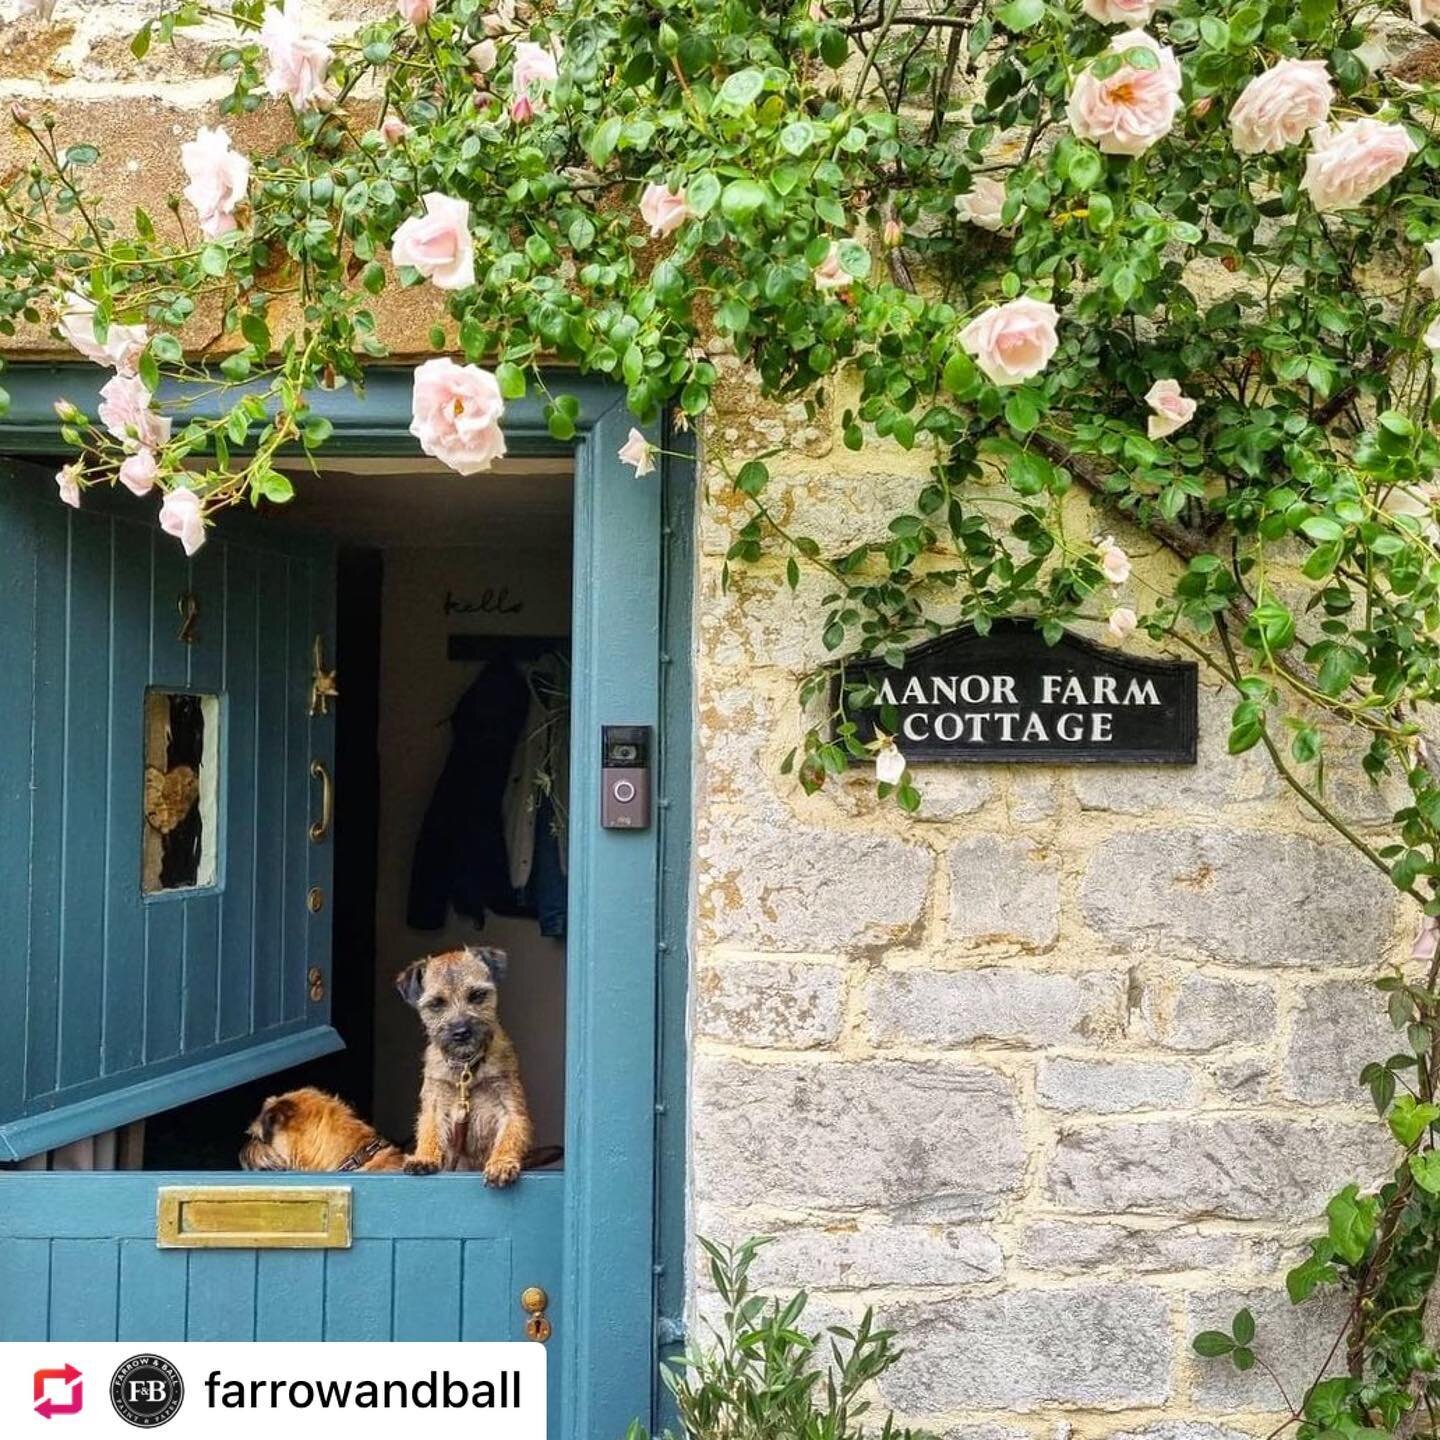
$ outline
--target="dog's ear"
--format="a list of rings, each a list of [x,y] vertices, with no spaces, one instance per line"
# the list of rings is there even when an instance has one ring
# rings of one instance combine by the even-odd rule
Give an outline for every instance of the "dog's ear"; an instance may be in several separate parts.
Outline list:
[[[295,1118],[296,1108],[294,1100],[289,1095],[268,1098],[263,1106],[259,1119],[259,1137],[263,1144],[272,1144],[276,1128],[288,1125]]]
[[[423,990],[425,972],[429,957],[424,957],[407,966],[396,978],[395,985],[398,992],[407,1004],[417,1007]]]
[[[505,978],[508,968],[508,956],[506,952],[494,947],[471,947],[470,953],[485,963],[491,974],[492,980],[497,984]]]

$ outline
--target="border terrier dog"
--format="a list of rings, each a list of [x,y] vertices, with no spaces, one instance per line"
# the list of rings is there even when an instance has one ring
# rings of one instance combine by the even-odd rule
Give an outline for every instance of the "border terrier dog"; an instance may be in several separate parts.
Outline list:
[[[406,1174],[431,1174],[440,1169],[482,1171],[488,1184],[507,1187],[518,1178],[532,1142],[532,1127],[514,1048],[498,1021],[497,986],[507,964],[504,952],[489,947],[468,947],[416,960],[397,977],[397,991],[420,1014],[428,1039],[413,1153],[403,1160]]]
[[[248,1137],[239,1156],[242,1168],[253,1171],[399,1172],[405,1159],[402,1150],[382,1138],[371,1125],[360,1119],[346,1102],[311,1086],[268,1098],[247,1132]]]

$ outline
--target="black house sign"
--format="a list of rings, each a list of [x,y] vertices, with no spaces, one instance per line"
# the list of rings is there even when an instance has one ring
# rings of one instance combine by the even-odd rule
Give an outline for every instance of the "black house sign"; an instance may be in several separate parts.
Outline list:
[[[902,669],[875,659],[845,666],[843,680],[850,716],[867,742],[879,732],[891,735],[909,762],[1195,763],[1198,729],[1198,677],[1195,663],[1145,659],[1066,633],[1052,646],[1030,622],[998,619],[984,635],[967,626],[909,649]],[[863,686],[871,703],[859,708],[854,703],[854,687]]]

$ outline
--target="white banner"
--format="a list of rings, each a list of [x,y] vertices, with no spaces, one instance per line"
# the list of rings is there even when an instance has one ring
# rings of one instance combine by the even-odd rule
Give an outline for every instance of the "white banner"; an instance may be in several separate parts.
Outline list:
[[[164,1428],[165,1440],[211,1437],[304,1434],[309,1437],[464,1435],[471,1440],[546,1440],[546,1350],[533,1343],[254,1343],[162,1342],[78,1343],[0,1343],[0,1434],[11,1440],[81,1440]]]

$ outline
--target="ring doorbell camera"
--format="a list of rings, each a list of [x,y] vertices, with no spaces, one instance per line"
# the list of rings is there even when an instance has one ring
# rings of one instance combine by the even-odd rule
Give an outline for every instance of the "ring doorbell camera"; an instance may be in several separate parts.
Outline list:
[[[603,726],[602,731],[602,771],[601,820],[603,829],[645,829],[651,824],[651,765],[652,733],[650,727],[622,726]]]

